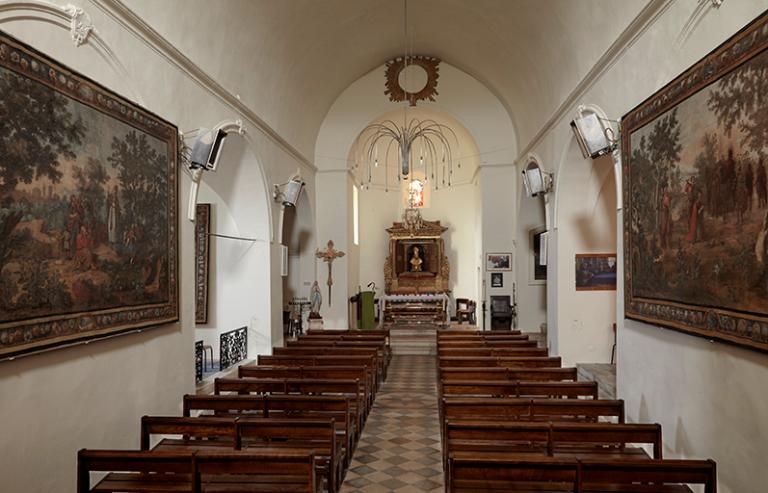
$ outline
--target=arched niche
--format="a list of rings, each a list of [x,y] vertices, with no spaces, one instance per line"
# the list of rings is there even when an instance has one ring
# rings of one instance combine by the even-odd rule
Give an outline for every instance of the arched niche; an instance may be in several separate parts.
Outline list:
[[[523,328],[534,331],[539,330],[542,324],[547,322],[547,285],[549,281],[546,277],[542,279],[540,266],[538,276],[536,269],[536,238],[538,234],[538,242],[542,241],[541,234],[549,229],[549,215],[547,210],[551,193],[541,193],[534,197],[527,197],[524,182],[520,180],[517,229],[516,234],[518,245],[516,259],[516,273],[518,301],[518,325]],[[534,154],[530,154],[520,167],[520,171],[538,167],[542,174],[548,172],[538,156]],[[544,270],[548,272],[548,267],[544,266]]]
[[[315,279],[315,246],[317,242],[315,236],[314,214],[307,192],[303,191],[295,207],[285,207],[283,211],[281,244],[287,247],[287,260],[288,274],[282,278],[282,306],[285,311],[288,307],[287,303],[294,297],[308,297],[311,284]]]
[[[408,110],[407,119],[431,120],[451,128],[455,134],[447,136],[453,148],[453,171],[450,186],[439,165],[436,171],[429,162],[426,166],[419,164],[420,149],[417,143],[412,151],[413,163],[410,179],[423,180],[425,205],[421,209],[423,218],[430,221],[439,220],[448,230],[443,236],[445,243],[445,252],[450,265],[450,287],[453,298],[480,299],[481,291],[476,274],[482,255],[476,232],[481,206],[476,179],[481,157],[475,137],[458,119],[448,112],[432,107],[415,107]],[[407,202],[409,180],[398,176],[400,172],[397,151],[391,150],[388,156],[384,149],[387,139],[380,144],[379,166],[371,163],[371,182],[368,181],[368,162],[355,163],[365,152],[358,147],[359,141],[349,149],[347,162],[356,184],[360,185],[359,195],[359,285],[363,288],[373,281],[379,289],[384,287],[383,263],[388,253],[389,236],[386,231],[394,221],[400,221]],[[402,123],[403,112],[402,107],[380,115],[366,124],[379,123],[389,120]]]
[[[218,358],[219,337],[221,333],[244,326],[248,326],[248,354],[251,358],[269,351],[272,343],[271,328],[270,289],[270,222],[269,197],[259,161],[245,136],[230,132],[227,138],[216,171],[204,173],[198,203],[212,203],[211,234],[232,237],[210,236],[209,323],[197,327],[197,338],[214,347],[214,358]]]
[[[613,159],[608,155],[593,160],[584,158],[573,135],[564,149],[557,173],[555,190],[554,225],[548,239],[549,261],[548,320],[550,342],[568,365],[579,363],[610,362],[613,342],[612,324],[616,321],[616,290],[592,291],[577,291],[575,285],[575,254],[616,253],[617,201]]]

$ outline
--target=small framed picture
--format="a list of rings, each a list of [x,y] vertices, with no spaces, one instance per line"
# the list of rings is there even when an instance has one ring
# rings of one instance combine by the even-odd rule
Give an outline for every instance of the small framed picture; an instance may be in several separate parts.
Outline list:
[[[507,271],[512,270],[512,253],[486,253],[486,271]]]
[[[503,272],[494,272],[492,273],[491,274],[491,287],[494,288],[502,288],[503,286]]]
[[[617,255],[614,253],[606,254],[576,254],[575,259],[575,269],[576,291],[582,291],[605,290],[616,290],[617,272]]]

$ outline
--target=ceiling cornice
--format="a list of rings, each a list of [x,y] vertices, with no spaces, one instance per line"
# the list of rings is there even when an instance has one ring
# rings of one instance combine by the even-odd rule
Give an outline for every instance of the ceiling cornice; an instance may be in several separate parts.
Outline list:
[[[278,132],[262,119],[249,107],[242,102],[237,95],[231,93],[200,67],[179,50],[145,21],[119,0],[89,0],[96,6],[124,28],[146,44],[150,48],[193,80],[202,88],[219,99],[223,103],[238,113],[279,147],[294,158],[302,165],[315,173],[317,169],[313,162],[281,136]]]
[[[650,0],[640,12],[593,66],[587,74],[576,86],[532,139],[520,152],[516,161],[524,160],[544,139],[553,129],[577,104],[603,75],[610,70],[628,49],[632,47],[643,34],[648,30],[676,0]]]

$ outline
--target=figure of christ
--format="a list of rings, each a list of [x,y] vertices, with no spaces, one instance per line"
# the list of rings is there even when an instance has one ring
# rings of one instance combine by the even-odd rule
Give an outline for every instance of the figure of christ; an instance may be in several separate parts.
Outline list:
[[[419,255],[419,250],[420,250],[418,246],[413,246],[412,256],[409,262],[410,264],[410,270],[413,272],[422,272],[422,267],[423,261]]]

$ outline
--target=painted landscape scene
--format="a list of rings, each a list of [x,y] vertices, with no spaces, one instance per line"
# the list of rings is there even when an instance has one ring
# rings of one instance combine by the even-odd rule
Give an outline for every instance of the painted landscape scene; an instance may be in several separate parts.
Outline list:
[[[724,308],[750,314],[768,314],[768,99],[768,52],[764,51],[630,134],[630,236],[631,288],[633,297],[671,301],[703,307]]]
[[[169,197],[176,197],[169,179],[169,143],[21,74],[0,66],[0,324],[122,307],[133,307],[169,302],[169,245],[172,239],[169,224]],[[3,345],[13,345],[20,333],[1,333]],[[35,333],[22,335],[26,340],[35,339]]]

